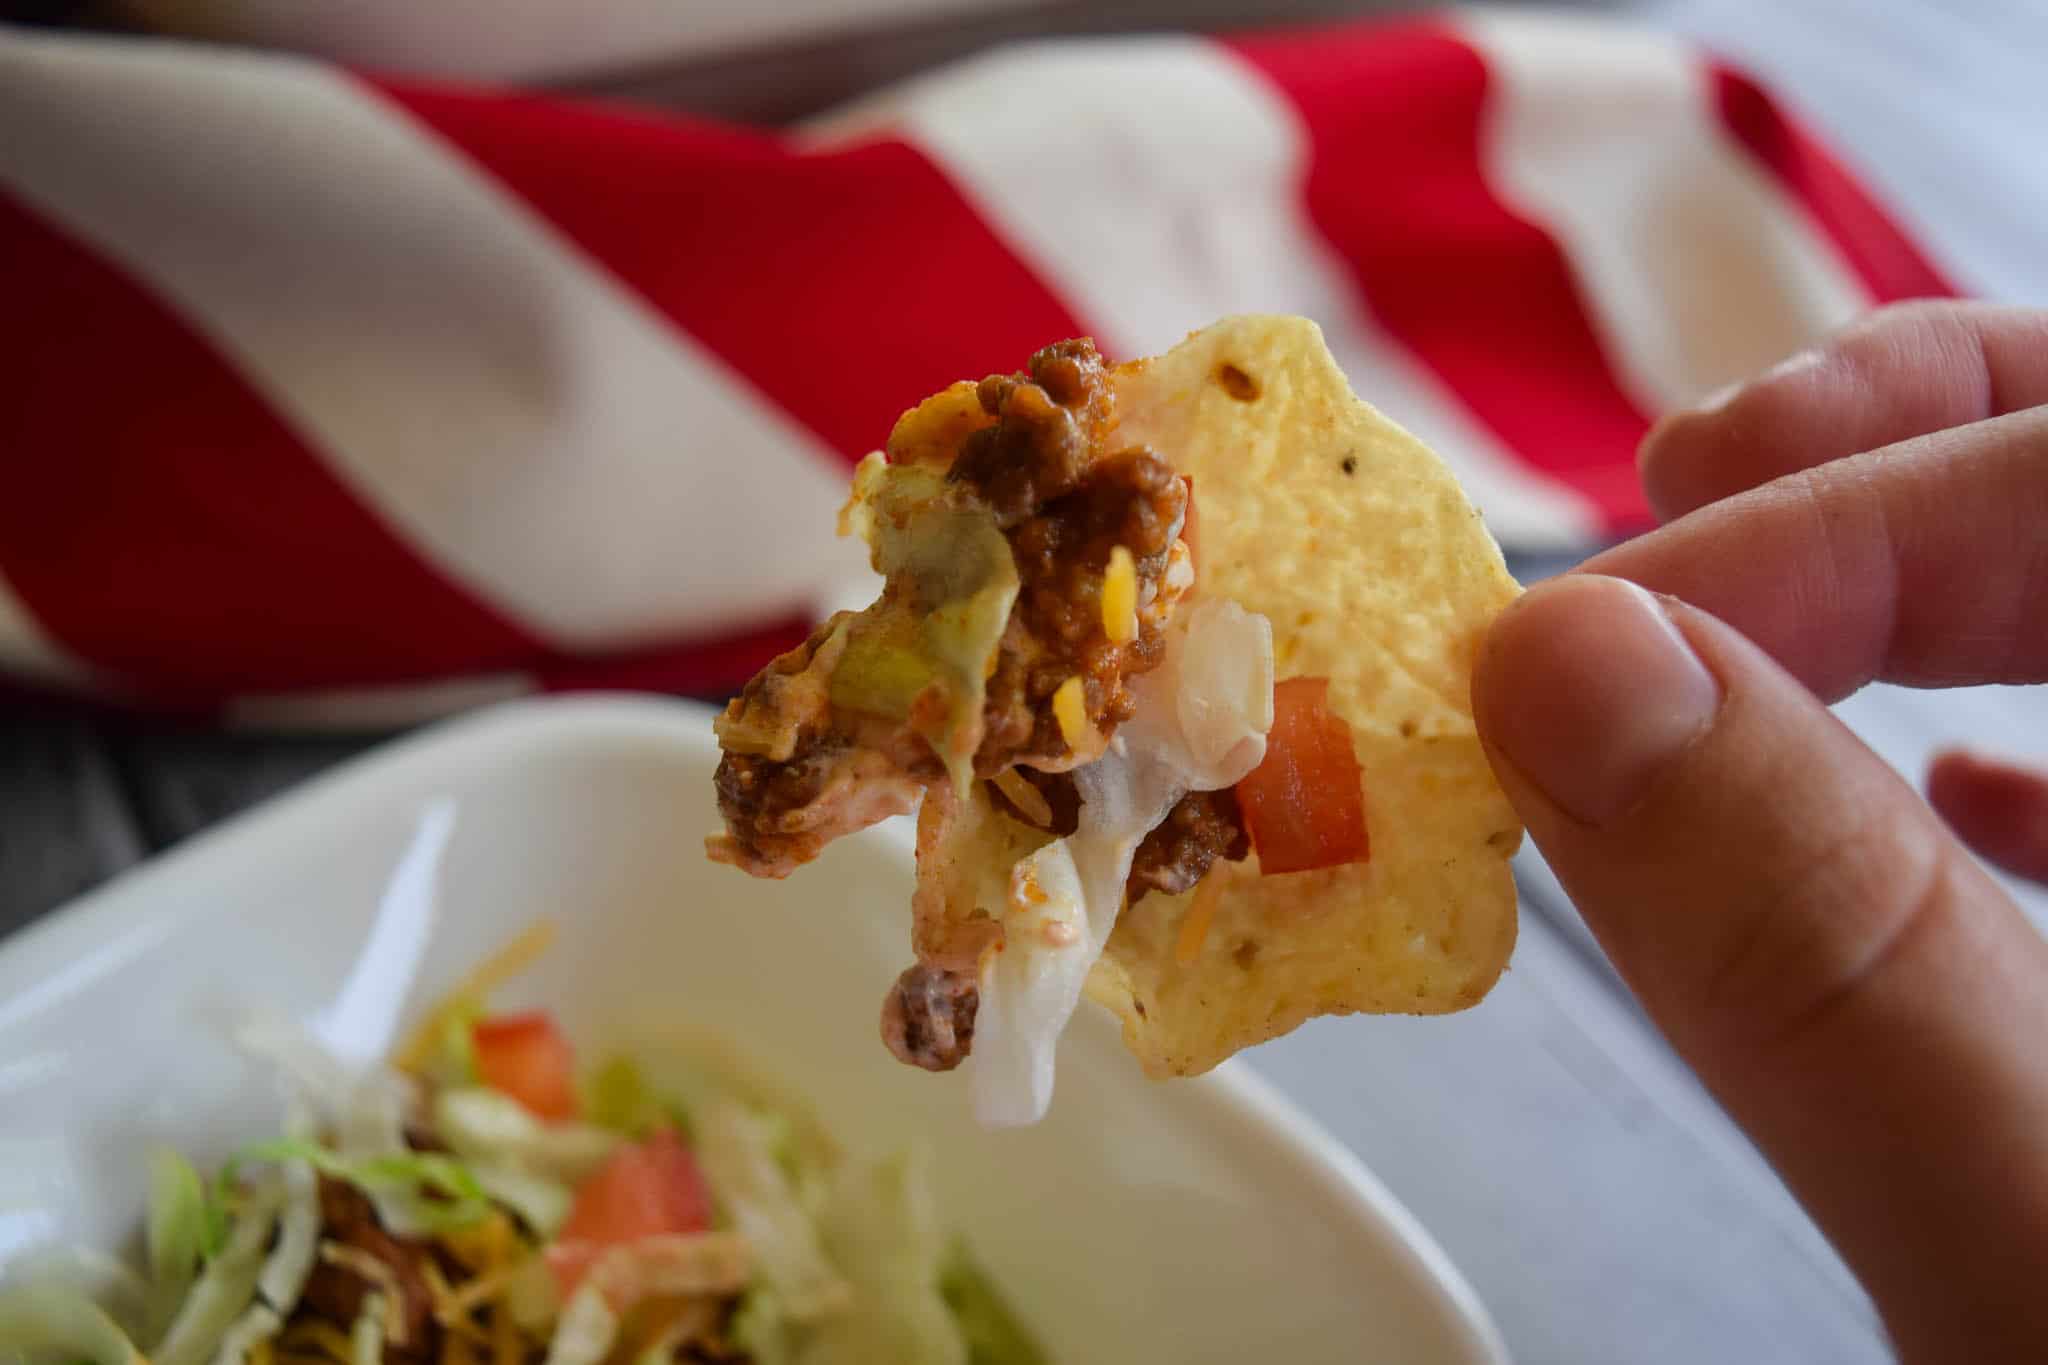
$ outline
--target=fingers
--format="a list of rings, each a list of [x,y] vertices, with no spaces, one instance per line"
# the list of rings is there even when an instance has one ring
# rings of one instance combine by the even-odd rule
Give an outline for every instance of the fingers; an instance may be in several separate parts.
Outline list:
[[[1655,426],[1638,452],[1641,476],[1652,507],[1665,521],[1787,474],[1853,454],[2048,403],[2048,312],[1947,301],[1887,308],[1698,409],[1671,414]]]
[[[1927,784],[1928,800],[1960,838],[1982,857],[2018,876],[2048,885],[2048,777],[2016,766],[1954,750],[1937,757],[1930,770]]]
[[[2048,1056],[2048,947],[1910,790],[1787,674],[1723,623],[1610,578],[1576,574],[1536,586],[1500,619],[1483,649],[1473,693],[1482,738],[1531,834],[1649,1012],[1771,1158],[1872,1289],[1905,1353],[1991,1360],[2013,1332],[2048,1341],[2048,1300],[2033,1282],[2048,1259]]]
[[[1793,474],[1710,506],[1587,561],[1584,570],[1629,579],[1703,608],[1755,642],[1815,693],[1832,701],[1877,678],[1916,685],[2038,681],[2048,677],[2048,435],[2048,406],[1918,438]]]

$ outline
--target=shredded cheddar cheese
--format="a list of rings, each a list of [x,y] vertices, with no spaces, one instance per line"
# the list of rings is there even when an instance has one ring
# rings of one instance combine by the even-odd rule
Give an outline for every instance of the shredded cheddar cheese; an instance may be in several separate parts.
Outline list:
[[[449,1334],[465,1336],[478,1344],[488,1344],[488,1336],[471,1318],[476,1309],[496,1297],[510,1278],[509,1271],[502,1269],[465,1283],[458,1289],[451,1287],[434,1261],[426,1260],[419,1268],[432,1300],[434,1316]]]
[[[457,1330],[443,1333],[439,1365],[477,1365],[478,1357],[469,1337]]]
[[[1027,820],[1042,829],[1050,829],[1053,823],[1053,815],[1049,803],[1040,791],[1013,769],[1006,769],[993,779],[994,785]],[[1066,728],[1062,721],[1062,731]]]
[[[488,1218],[472,1225],[447,1229],[440,1236],[441,1244],[468,1269],[481,1273],[495,1269],[511,1258],[518,1249],[518,1238],[509,1218],[502,1210],[494,1210]]]
[[[1182,922],[1175,949],[1175,962],[1183,968],[1194,965],[1206,941],[1222,890],[1222,878],[1216,874],[1204,877],[1198,886]]]
[[[376,1317],[382,1318],[380,1337],[384,1343],[402,1347],[410,1344],[403,1309],[403,1295],[394,1271],[385,1261],[358,1247],[324,1239],[319,1245],[319,1260],[347,1270],[378,1290],[365,1297],[363,1319],[372,1318],[368,1306],[373,1300],[378,1306]],[[354,1360],[354,1349],[352,1345],[345,1359]]]
[[[465,1011],[477,1008],[495,989],[527,970],[552,945],[555,929],[553,921],[543,919],[533,923],[471,972],[454,990],[442,997],[393,1056],[392,1063],[399,1070],[416,1074],[425,1069],[451,1024]]]
[[[1137,585],[1134,560],[1126,546],[1118,545],[1112,549],[1104,579],[1101,598],[1101,616],[1106,637],[1113,643],[1127,643],[1136,637],[1138,629],[1137,610]]]
[[[1054,714],[1063,738],[1070,748],[1078,751],[1084,748],[1090,729],[1087,717],[1084,686],[1079,676],[1071,676],[1059,686],[1052,698]]]
[[[476,1310],[497,1299],[524,1269],[524,1263],[512,1263],[497,1268],[452,1290],[437,1306],[437,1316],[442,1323],[450,1328],[475,1330],[470,1320]]]
[[[352,1346],[346,1333],[322,1319],[307,1317],[295,1322],[284,1331],[279,1339],[280,1345],[290,1348],[292,1352],[332,1361],[339,1365],[352,1365]]]
[[[492,1365],[524,1365],[526,1354],[513,1313],[501,1309],[492,1313]]]

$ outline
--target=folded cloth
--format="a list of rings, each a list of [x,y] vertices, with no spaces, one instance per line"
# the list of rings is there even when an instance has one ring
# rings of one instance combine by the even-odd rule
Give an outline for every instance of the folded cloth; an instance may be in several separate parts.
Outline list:
[[[0,668],[19,682],[263,724],[387,723],[527,691],[622,686],[707,695],[728,689],[866,580],[854,547],[830,535],[849,469],[911,402],[957,378],[1016,368],[1039,344],[1088,333],[1113,357],[1147,354],[1232,311],[1314,316],[1357,389],[1449,459],[1510,551],[1576,550],[1644,524],[1632,450],[1653,416],[1786,355],[1875,302],[1953,292],[1936,268],[1853,177],[1751,80],[1669,39],[1604,22],[1489,11],[1227,41],[1174,36],[1021,45],[939,71],[794,131],[771,133],[519,93],[386,81],[323,63],[155,40],[0,33]]]

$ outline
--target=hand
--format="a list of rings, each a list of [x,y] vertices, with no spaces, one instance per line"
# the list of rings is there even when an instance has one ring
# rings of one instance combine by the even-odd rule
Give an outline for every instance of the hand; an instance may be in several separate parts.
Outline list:
[[[1823,707],[1875,678],[1923,686],[2048,680],[2048,314],[1946,304],[1889,310],[1702,409],[1666,420],[1645,440],[1640,465],[1653,506],[1672,523],[1531,590],[1494,625],[1473,684],[1479,729],[1511,800],[1609,954],[1662,1029],[1759,1145],[1865,1283],[1907,1359],[2048,1359],[2048,945],[1956,837],[2023,876],[2048,876],[2048,780],[1956,755],[1936,764],[1930,792],[1954,832]]]

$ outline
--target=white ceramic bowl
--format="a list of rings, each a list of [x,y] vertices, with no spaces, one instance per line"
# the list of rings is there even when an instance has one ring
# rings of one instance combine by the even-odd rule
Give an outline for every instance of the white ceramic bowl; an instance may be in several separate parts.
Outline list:
[[[919,1132],[935,1140],[941,1204],[1062,1362],[1499,1362],[1507,1355],[1475,1297],[1438,1248],[1358,1162],[1236,1065],[1195,1081],[1149,1084],[1092,1007],[1066,1037],[1052,1116],[1033,1130],[987,1134],[971,1124],[962,1087],[894,1064],[876,1039],[877,1003],[907,956],[908,832],[888,827],[838,845],[787,883],[756,882],[702,858],[716,755],[704,710],[648,700],[608,698],[513,704],[404,740],[191,842],[0,946],[0,1267],[53,1240],[116,1248],[131,1235],[142,1196],[139,1153],[164,1140],[205,1159],[275,1130],[272,1088],[223,1042],[223,1022],[253,1005],[307,1016],[330,1010],[377,928],[378,897],[423,814],[439,796],[457,802],[436,915],[416,944],[387,923],[371,950],[393,985],[418,958],[402,1003],[414,1011],[525,923],[550,915],[562,928],[554,951],[506,1000],[550,1005],[580,1039],[620,1038],[664,1021],[723,1030],[778,1081],[808,1094],[849,1148],[880,1152]]]

